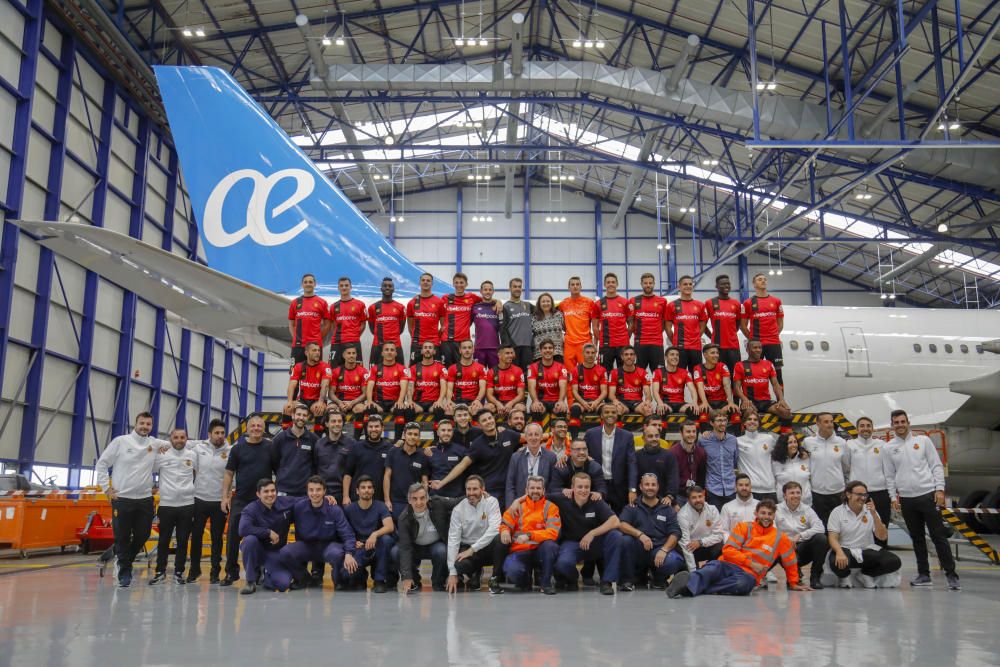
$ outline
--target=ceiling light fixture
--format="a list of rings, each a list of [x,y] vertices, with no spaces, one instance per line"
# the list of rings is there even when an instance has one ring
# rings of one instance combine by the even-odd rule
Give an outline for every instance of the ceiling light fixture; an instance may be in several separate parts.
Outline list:
[[[605,48],[606,44],[603,40],[598,40],[595,44],[596,48],[601,49]]]
[[[937,232],[941,233],[945,233],[947,232],[949,228],[947,224],[948,223],[942,222],[937,225]]]
[[[203,28],[200,27],[195,29],[195,36],[201,38],[205,37],[206,34]]]
[[[187,27],[186,27],[182,29],[182,35],[189,38],[193,36],[193,33],[191,29]]]
[[[461,47],[465,45],[465,42],[463,38],[456,38],[454,42],[456,47]]]
[[[572,46],[575,48],[580,48],[582,45],[582,41],[578,39],[577,39],[572,42]]]
[[[345,45],[345,41],[343,37],[337,37],[334,43],[338,46],[343,46]]]
[[[479,38],[479,46],[481,47],[485,47],[489,44],[488,43],[487,39],[483,38]]]
[[[321,41],[322,46],[327,47],[331,46],[332,43],[329,37],[323,37]]]

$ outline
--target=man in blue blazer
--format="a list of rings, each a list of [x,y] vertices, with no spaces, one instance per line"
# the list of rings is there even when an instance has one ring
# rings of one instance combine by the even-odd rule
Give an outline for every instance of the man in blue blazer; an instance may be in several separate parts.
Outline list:
[[[546,489],[550,489],[557,460],[556,454],[542,446],[543,432],[541,425],[533,422],[527,425],[524,431],[526,446],[513,454],[509,463],[505,488],[506,502],[507,506],[524,494],[528,478],[536,475],[544,478]]]
[[[626,506],[636,499],[637,470],[635,446],[633,433],[616,427],[618,412],[612,403],[604,403],[600,412],[602,425],[587,430],[584,437],[591,458],[600,463],[607,477],[608,491],[608,502],[617,514]]]

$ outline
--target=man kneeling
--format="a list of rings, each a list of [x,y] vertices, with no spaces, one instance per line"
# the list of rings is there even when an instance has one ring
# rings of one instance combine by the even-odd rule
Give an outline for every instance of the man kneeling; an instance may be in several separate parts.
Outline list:
[[[408,490],[408,506],[399,517],[397,545],[392,549],[396,555],[393,560],[398,563],[403,593],[418,592],[420,588],[419,577],[419,566],[422,559],[429,558],[432,563],[432,586],[434,591],[445,591],[448,573],[446,540],[448,536],[451,512],[461,499],[438,496],[428,498],[428,492],[421,483],[413,483]]]
[[[658,479],[655,473],[644,473],[640,479],[641,499],[634,505],[627,506],[622,512],[620,530],[625,536],[622,541],[622,569],[620,591],[633,591],[636,582],[644,588],[651,570],[653,589],[664,589],[667,579],[685,567],[685,559],[677,548],[682,532],[673,507],[660,501]]]
[[[789,590],[808,591],[812,589],[799,583],[795,550],[789,538],[777,530],[773,523],[776,505],[772,500],[766,499],[759,502],[755,511],[755,521],[736,524],[728,537],[719,560],[707,562],[703,567],[692,573],[682,572],[676,574],[667,589],[667,595],[672,598],[692,597],[704,594],[737,595],[748,595],[758,586],[768,570],[779,558],[786,575]]]
[[[240,592],[244,595],[255,594],[257,584],[263,574],[263,585],[268,588],[283,592],[291,586],[292,574],[281,562],[280,551],[287,541],[292,507],[300,498],[289,496],[278,497],[275,483],[270,479],[260,479],[257,484],[257,500],[243,508],[239,523],[240,549],[246,573],[246,585]]]
[[[506,546],[509,553],[504,559],[503,574],[522,591],[530,591],[532,572],[536,566],[540,568],[540,585],[544,594],[553,596],[556,592],[552,580],[554,564],[559,550],[557,542],[561,528],[561,520],[559,508],[545,497],[545,479],[539,476],[532,476],[527,479],[526,495],[514,503],[503,515],[499,530],[501,543]],[[491,586],[491,594],[503,593],[503,588]]]
[[[307,483],[307,498],[298,498],[292,509],[292,516],[296,531],[296,541],[285,545],[280,552],[281,563],[292,573],[294,581],[291,588],[303,588],[313,583],[307,572],[306,566],[308,562],[329,564],[332,568],[331,577],[337,588],[343,583],[339,575],[343,569],[352,576],[358,569],[358,564],[354,557],[356,538],[354,532],[340,507],[328,503],[326,499],[326,483],[321,476],[311,476]]]
[[[875,539],[887,540],[888,530],[877,513],[874,503],[869,497],[867,486],[861,481],[849,481],[845,490],[845,502],[832,511],[827,524],[830,552],[829,563],[832,570],[839,579],[839,587],[851,588],[849,577],[852,569],[861,569],[860,581],[864,588],[876,588],[875,578],[899,571],[902,564],[898,556],[875,545]]]
[[[498,501],[494,497],[485,495],[485,482],[479,475],[470,475],[465,484],[466,496],[452,511],[448,536],[448,562],[449,574],[447,589],[449,593],[456,593],[460,581],[465,578],[469,590],[480,590],[482,569],[485,564],[493,564],[494,575],[490,582],[491,588],[497,585],[506,550],[501,548],[499,533],[501,514]]]

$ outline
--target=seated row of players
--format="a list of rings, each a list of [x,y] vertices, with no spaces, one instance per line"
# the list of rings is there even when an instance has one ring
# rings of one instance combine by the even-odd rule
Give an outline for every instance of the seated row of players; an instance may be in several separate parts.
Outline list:
[[[307,361],[294,365],[288,386],[285,413],[290,415],[297,402],[305,403],[315,417],[321,417],[330,406],[354,418],[356,434],[360,431],[365,414],[393,415],[397,440],[402,436],[402,425],[421,414],[432,414],[435,425],[444,417],[453,415],[456,405],[465,404],[475,413],[485,409],[504,419],[516,411],[530,411],[533,416],[554,415],[569,416],[571,434],[579,433],[584,415],[596,415],[600,406],[609,401],[620,414],[706,416],[711,409],[723,409],[730,413],[747,412],[772,413],[785,420],[792,416],[773,364],[761,357],[763,345],[754,338],[747,342],[748,360],[738,362],[734,376],[720,360],[722,349],[713,342],[703,348],[704,359],[691,374],[679,365],[683,351],[675,347],[667,348],[663,365],[651,372],[637,365],[637,350],[629,345],[621,350],[622,366],[609,372],[597,362],[598,348],[590,342],[583,346],[583,360],[573,368],[554,359],[555,346],[549,339],[540,342],[541,359],[529,366],[526,373],[513,363],[516,349],[509,345],[500,346],[497,365],[490,370],[475,360],[472,340],[461,342],[458,362],[447,368],[436,358],[437,350],[430,341],[421,345],[421,360],[408,368],[396,360],[397,344],[388,341],[382,345],[381,362],[367,369],[357,361],[354,349],[344,350],[344,364],[334,370],[320,360],[321,350],[314,342],[306,346]]]
[[[510,300],[502,303],[494,297],[494,283],[483,281],[479,295],[467,292],[468,278],[461,272],[453,276],[454,293],[438,297],[432,293],[433,278],[429,273],[420,276],[420,293],[404,305],[394,300],[394,284],[391,278],[382,279],[382,299],[368,306],[351,296],[352,283],[348,276],[338,279],[340,299],[330,304],[315,294],[316,281],[312,273],[302,276],[303,294],[292,301],[288,314],[294,362],[304,363],[309,342],[322,346],[330,339],[330,365],[335,368],[347,363],[346,350],[354,349],[354,363],[362,363],[361,335],[367,325],[374,338],[368,365],[384,364],[384,343],[392,342],[397,349],[397,359],[403,361],[400,336],[405,326],[411,338],[409,366],[420,362],[424,344],[431,343],[436,350],[435,355],[447,368],[459,362],[461,343],[474,339],[474,359],[489,369],[497,365],[500,344],[513,346],[516,366],[525,369],[541,356],[537,344],[546,337],[554,340],[557,359],[571,368],[584,361],[584,345],[599,344],[600,364],[609,371],[626,363],[621,352],[631,344],[635,347],[638,367],[651,371],[664,365],[664,338],[680,351],[679,366],[692,373],[702,362],[703,335],[719,346],[720,360],[734,374],[741,357],[738,334],[761,341],[763,357],[774,363],[781,384],[782,350],[780,340],[784,316],[781,300],[767,292],[767,276],[758,273],[753,279],[755,294],[742,303],[730,297],[731,280],[723,274],[715,279],[718,295],[704,302],[693,299],[694,279],[684,275],[678,280],[679,298],[671,302],[654,293],[655,277],[648,273],[641,277],[642,293],[629,299],[618,293],[618,278],[613,272],[603,276],[604,296],[595,300],[582,296],[581,278],[573,277],[568,280],[569,297],[556,304],[550,294],[541,294],[535,306],[521,299],[524,282],[518,277],[509,281]]]

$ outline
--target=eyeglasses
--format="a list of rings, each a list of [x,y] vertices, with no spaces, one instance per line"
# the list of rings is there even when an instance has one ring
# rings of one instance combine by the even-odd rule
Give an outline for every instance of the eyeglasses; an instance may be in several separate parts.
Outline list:
[[[850,494],[858,497],[864,500],[866,500],[870,497],[868,493],[861,493],[849,492]]]

